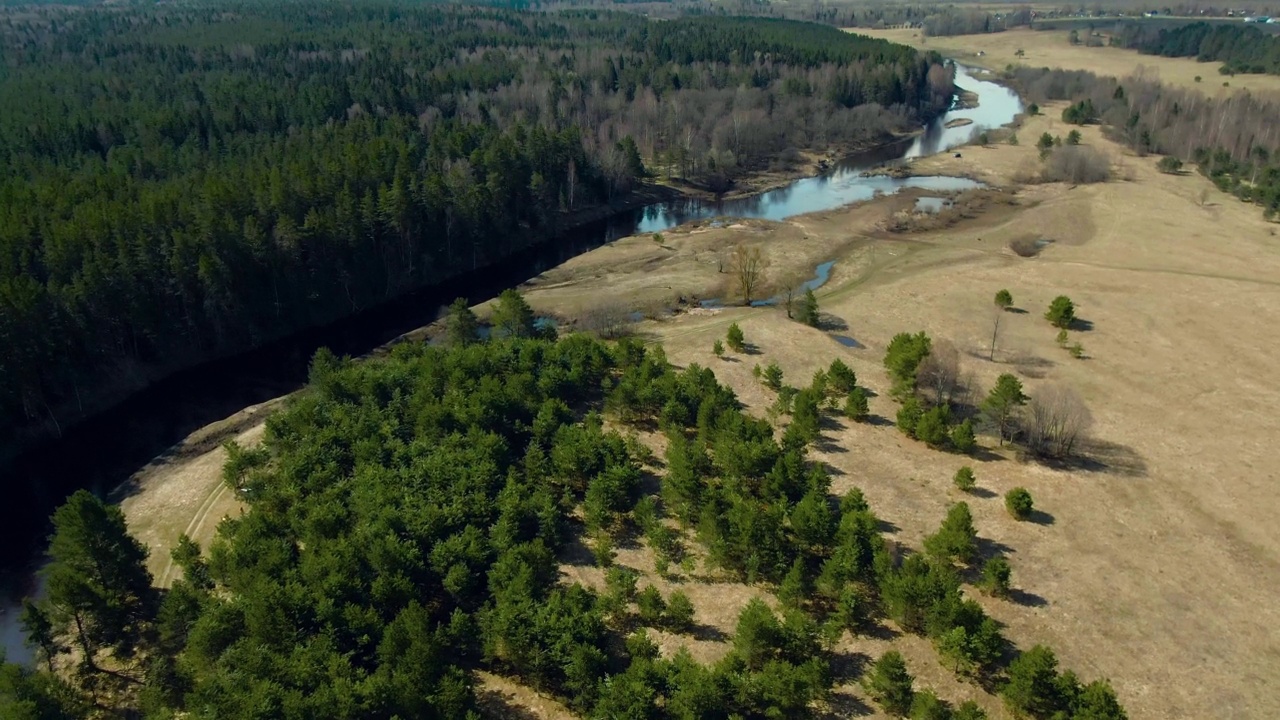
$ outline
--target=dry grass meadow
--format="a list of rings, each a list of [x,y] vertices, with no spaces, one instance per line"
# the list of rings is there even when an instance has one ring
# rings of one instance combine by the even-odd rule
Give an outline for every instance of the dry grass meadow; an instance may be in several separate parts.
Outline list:
[[[1022,28],[992,34],[937,37],[926,37],[917,29],[886,29],[854,28],[847,31],[940,52],[963,63],[1000,71],[1010,64],[1086,71],[1123,78],[1142,72],[1148,78],[1157,77],[1165,84],[1196,89],[1211,95],[1228,95],[1241,89],[1270,93],[1280,92],[1280,75],[1246,75],[1224,76],[1219,73],[1220,62],[1198,62],[1192,58],[1169,58],[1142,54],[1122,48],[1074,46],[1068,43],[1068,30],[1034,30]],[[1016,55],[1018,50],[1025,52],[1023,58]]]
[[[1082,393],[1095,418],[1087,464],[1059,470],[1019,461],[987,435],[976,461],[926,449],[885,423],[850,424],[828,431],[815,456],[833,468],[833,492],[860,486],[894,541],[917,548],[952,503],[967,498],[985,546],[1008,552],[1018,593],[1010,602],[976,595],[1019,647],[1046,643],[1083,678],[1110,677],[1132,718],[1280,718],[1280,602],[1280,539],[1274,446],[1280,435],[1280,382],[1274,355],[1280,344],[1280,238],[1258,209],[1217,192],[1199,175],[1159,175],[1153,158],[1132,157],[1087,127],[1084,141],[1110,153],[1118,178],[1102,185],[1017,184],[1038,166],[1032,137],[1067,132],[1049,107],[1018,130],[1023,144],[965,148],[962,155],[916,161],[914,172],[973,176],[1001,188],[979,198],[949,227],[906,233],[885,231],[888,220],[913,204],[906,194],[783,222],[699,223],[664,233],[661,245],[648,236],[623,239],[548,271],[521,288],[535,309],[569,322],[606,303],[649,313],[634,331],[665,346],[672,363],[710,365],[752,411],[763,413],[773,396],[751,376],[752,365],[778,361],[791,384],[805,384],[814,371],[841,357],[878,396],[870,401],[873,415],[891,419],[896,411],[880,359],[895,332],[923,330],[960,348],[963,370],[981,392],[1002,372],[1018,373],[1031,395],[1046,382],[1065,382]],[[153,548],[152,569],[161,583],[169,581],[168,546],[183,529],[207,540],[221,515],[238,511],[235,499],[219,494],[221,451],[196,437],[141,472],[124,507],[132,530]],[[810,275],[817,262],[836,261],[832,278],[817,295],[837,331],[821,331],[791,321],[777,308],[692,309],[667,317],[659,310],[693,298],[728,297],[733,284],[721,261],[738,246],[758,246],[770,263],[765,280],[773,286]],[[737,612],[763,589],[704,577],[701,564],[671,580],[658,577],[647,549],[621,547],[617,558],[668,593],[678,585],[694,599],[701,631],[691,638],[655,633],[665,653],[684,645],[707,661],[723,655]],[[922,686],[953,702],[975,698],[995,718],[1007,717],[998,699],[942,668],[928,642],[911,636],[845,638],[840,648],[855,665],[896,646]],[[567,710],[503,677],[481,677],[482,700],[492,717],[567,718]],[[1090,329],[1072,334],[1086,349],[1080,361],[1060,349],[1041,313],[1057,294],[1070,295]],[[760,354],[716,359],[711,344],[736,320]],[[1034,522],[1015,522],[1004,512],[1001,495],[1019,484],[1031,490],[1040,513]],[[994,362],[987,360],[994,292],[1008,288],[1022,312],[1005,315]],[[829,717],[875,714],[856,685],[838,688]],[[247,411],[220,428],[248,443],[261,433],[260,411]],[[565,562],[565,580],[600,585],[600,571],[580,557]],[[980,492],[965,498],[952,487],[951,477],[962,463],[975,467]],[[1029,238],[1049,241],[1035,257],[1020,257],[1008,245]],[[853,349],[835,341],[834,334],[857,340]],[[1006,32],[991,42],[1013,42]]]

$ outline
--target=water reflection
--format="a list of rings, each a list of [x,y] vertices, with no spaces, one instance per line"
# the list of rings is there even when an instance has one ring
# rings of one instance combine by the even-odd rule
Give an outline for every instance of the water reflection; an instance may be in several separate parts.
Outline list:
[[[1024,108],[1016,93],[998,84],[975,77],[970,69],[957,65],[956,83],[959,88],[976,94],[980,100],[977,107],[951,110],[935,120],[923,133],[907,143],[885,147],[847,160],[823,175],[798,180],[781,188],[748,197],[711,201],[690,198],[655,204],[618,218],[608,226],[607,241],[630,235],[660,232],[687,222],[720,216],[782,220],[801,214],[836,208],[851,203],[869,200],[879,194],[893,194],[905,188],[919,188],[941,192],[954,192],[980,187],[978,182],[964,178],[932,176],[899,178],[865,175],[867,171],[888,161],[926,156],[962,145],[980,132],[1008,124]],[[970,120],[969,124],[949,128],[945,126],[957,120]]]
[[[990,81],[983,80],[976,76],[979,71],[957,65],[955,81],[958,89],[974,93],[980,98],[976,107],[952,110],[930,124],[924,133],[917,137],[905,154],[906,159],[928,156],[965,144],[979,133],[1004,126],[1023,110],[1023,105],[1017,93],[1010,89]],[[949,128],[945,126],[958,120],[970,120],[970,124]]]

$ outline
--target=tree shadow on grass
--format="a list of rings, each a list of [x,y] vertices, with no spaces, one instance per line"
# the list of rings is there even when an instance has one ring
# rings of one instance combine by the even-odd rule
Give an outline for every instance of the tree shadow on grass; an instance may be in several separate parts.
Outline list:
[[[485,689],[477,692],[476,699],[479,710],[480,717],[496,720],[539,720],[540,715],[527,708],[521,706],[499,690],[493,689]]]
[[[837,416],[831,413],[822,413],[819,418],[819,428],[823,430],[828,430],[837,431],[844,430],[846,426]]]
[[[1024,607],[1045,607],[1049,604],[1047,600],[1041,596],[1018,588],[1010,589],[1008,600]]]
[[[837,477],[846,475],[845,471],[829,463],[823,462],[819,463],[827,474],[832,477]]]
[[[1076,332],[1088,332],[1093,330],[1093,322],[1076,317],[1071,322],[1069,326],[1069,330]]]
[[[831,694],[828,702],[829,710],[818,717],[824,720],[840,720],[853,717],[866,717],[874,715],[875,711],[858,697],[847,692],[837,692]]]
[[[1031,514],[1027,519],[1027,521],[1038,525],[1047,526],[1053,525],[1055,523],[1055,519],[1053,515],[1042,510],[1034,509]]]
[[[860,629],[859,635],[863,635],[875,639],[885,641],[890,641],[902,636],[902,633],[896,629],[883,622],[874,622],[869,625]]]
[[[995,462],[1005,460],[1005,456],[981,445],[976,445],[969,455],[969,457],[982,462]]]
[[[868,414],[864,421],[867,424],[876,427],[894,426],[896,423],[889,419],[883,416],[875,414]]]
[[[826,436],[819,436],[814,442],[814,448],[820,452],[832,454],[839,454],[846,453],[847,449],[830,438]]]
[[[890,521],[882,519],[877,519],[877,530],[882,533],[887,533],[892,534],[897,533],[900,529],[898,526]]]
[[[853,651],[846,652],[833,652],[830,661],[830,667],[833,679],[836,684],[854,681],[863,675],[867,666],[872,662],[872,658],[864,653]]]
[[[564,543],[558,555],[559,561],[569,566],[580,567],[592,567],[596,565],[596,558],[584,541],[582,532],[573,532],[567,542]]]
[[[695,639],[700,641],[717,642],[723,642],[728,640],[728,636],[723,631],[716,627],[706,624],[698,623],[693,626],[690,631],[686,634]]]
[[[965,492],[966,494],[981,499],[988,499],[998,497],[998,493],[986,488],[977,486]]]
[[[1015,552],[1013,548],[1003,543],[992,539],[979,536],[976,539],[976,543],[978,559],[982,561],[999,556],[1006,556]],[[981,562],[975,562],[975,567],[980,567]]]
[[[847,331],[849,327],[846,321],[839,317],[828,313],[820,313],[816,327],[821,330],[829,332],[838,332]]]
[[[1091,472],[1110,472],[1129,477],[1146,477],[1148,470],[1145,460],[1133,449],[1121,444],[1094,438],[1088,438],[1080,443],[1077,455],[1056,463],[1067,469],[1073,469]]]
[[[1010,306],[1012,307],[1005,308],[1005,312],[1018,315],[1024,315],[1028,314],[1028,311],[1022,308],[1016,307]]]

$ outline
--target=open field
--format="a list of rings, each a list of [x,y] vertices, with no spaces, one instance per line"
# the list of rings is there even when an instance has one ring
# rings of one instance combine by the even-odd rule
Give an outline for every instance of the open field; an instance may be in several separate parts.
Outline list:
[[[834,493],[859,485],[894,541],[916,549],[954,501],[967,499],[987,548],[1008,552],[1018,593],[1008,602],[974,594],[1020,648],[1043,642],[1085,679],[1109,676],[1132,718],[1280,716],[1280,609],[1272,595],[1280,583],[1280,535],[1272,516],[1277,505],[1275,464],[1267,451],[1280,434],[1280,384],[1272,352],[1280,341],[1280,238],[1257,209],[1216,191],[1199,175],[1159,175],[1154,159],[1128,156],[1089,126],[1084,141],[1110,152],[1120,179],[1099,186],[1015,185],[1039,166],[1032,140],[1043,132],[1066,135],[1056,107],[1020,127],[1021,146],[965,147],[961,157],[934,157],[913,163],[915,173],[967,174],[1006,189],[984,194],[958,224],[926,232],[889,234],[884,222],[914,202],[908,194],[780,222],[699,223],[664,233],[661,244],[647,236],[622,239],[547,272],[521,288],[536,311],[570,321],[605,303],[660,316],[681,299],[730,297],[733,283],[723,261],[737,245],[759,246],[769,261],[765,282],[775,287],[811,275],[817,262],[836,260],[831,280],[817,293],[824,313],[858,348],[845,347],[828,333],[789,321],[780,308],[697,309],[640,324],[635,331],[663,345],[674,364],[708,364],[753,412],[763,413],[774,397],[751,374],[752,365],[778,361],[791,384],[804,385],[814,371],[840,356],[878,396],[871,399],[871,414],[890,420],[896,413],[880,358],[895,332],[921,330],[955,344],[979,392],[1003,372],[1019,373],[1031,394],[1048,382],[1064,382],[1081,392],[1096,419],[1088,464],[1063,470],[1020,462],[987,435],[977,460],[931,451],[884,423],[837,423],[813,455],[832,467]],[[153,547],[152,568],[161,584],[169,580],[167,546],[184,529],[206,539],[235,498],[217,497],[221,453],[200,434],[141,472],[124,505],[132,531]],[[704,578],[701,565],[675,582],[656,577],[646,547],[619,547],[617,562],[640,570],[666,594],[678,586],[693,598],[701,630],[692,638],[653,633],[666,653],[683,644],[704,661],[722,656],[738,610],[765,589]],[[894,646],[905,655],[919,687],[930,687],[951,702],[975,698],[996,718],[1007,716],[998,699],[942,668],[929,642],[912,636],[846,637],[839,647],[854,667]],[[482,700],[492,716],[567,717],[564,707],[502,677],[481,677]],[[1055,294],[1070,294],[1090,329],[1075,334],[1088,358],[1075,361],[1059,347],[1041,313]],[[992,295],[1007,287],[1024,313],[1004,316],[995,362],[987,361]],[[760,354],[715,359],[710,345],[736,320]],[[1014,485],[1029,488],[1040,512],[1035,522],[1013,522],[999,497]],[[860,688],[845,684],[832,700],[831,718],[872,714]],[[261,433],[260,410],[250,410],[214,431],[248,442]],[[598,586],[601,572],[582,557],[566,559],[565,578]],[[951,476],[962,463],[975,467],[980,492],[965,498],[951,486]],[[1051,241],[1036,257],[1020,258],[1007,245],[1025,237]]]
[[[667,233],[667,248],[642,237],[591,253],[529,284],[528,297],[537,310],[570,315],[590,297],[627,297],[628,282],[663,285],[663,291],[695,294],[724,281],[708,257],[718,243],[764,242],[781,273],[807,268],[824,247],[839,259],[832,281],[818,293],[824,311],[840,319],[863,349],[846,349],[825,333],[789,321],[776,309],[701,311],[643,325],[639,331],[663,343],[672,362],[710,364],[750,408],[763,413],[773,395],[751,377],[751,365],[777,360],[796,385],[838,356],[855,368],[862,382],[883,395],[888,384],[879,359],[894,332],[922,329],[956,343],[981,389],[1002,372],[1019,372],[1032,395],[1043,382],[1062,381],[1081,391],[1096,417],[1089,469],[1055,470],[1018,462],[997,449],[973,464],[986,497],[970,498],[981,537],[1009,549],[1021,602],[982,601],[1021,647],[1044,641],[1084,677],[1110,676],[1133,717],[1268,717],[1280,714],[1280,644],[1270,630],[1280,618],[1269,589],[1280,586],[1280,537],[1270,519],[1276,477],[1264,452],[1280,423],[1267,409],[1280,400],[1280,382],[1269,374],[1280,314],[1280,240],[1255,208],[1213,191],[1203,208],[1192,199],[1210,184],[1198,176],[1159,175],[1151,158],[1128,157],[1089,127],[1085,141],[1110,151],[1124,180],[1093,186],[1036,185],[1019,191],[1017,207],[998,207],[946,230],[898,237],[879,232],[875,222],[905,197],[773,224]],[[833,492],[858,484],[899,541],[915,548],[959,496],[949,479],[964,459],[928,450],[885,425],[848,425],[830,433],[818,457],[837,470]],[[933,158],[917,163],[916,171],[962,173],[1005,184],[1036,166],[1035,149],[1024,144],[965,149],[962,158]],[[1075,361],[1054,344],[1054,331],[1039,316],[1058,293],[1070,294],[1093,329],[1077,334],[1089,359]],[[899,638],[912,669],[951,701],[982,693],[952,680],[923,641]],[[990,335],[990,297],[1005,286],[1028,314],[1005,317],[995,364],[984,359]],[[718,362],[709,349],[731,321],[738,321],[762,354]],[[1019,484],[1030,489],[1044,515],[1040,523],[1016,523],[1007,518],[998,495]],[[1028,235],[1054,241],[1036,258],[1018,258],[1006,245]],[[1067,131],[1051,111],[1020,129],[1023,138]],[[885,641],[858,638],[849,650],[875,657]],[[872,414],[892,419],[897,405],[883,396],[872,399]]]
[[[1242,89],[1258,92],[1280,92],[1280,76],[1256,74],[1225,76],[1219,74],[1220,62],[1198,62],[1190,58],[1169,58],[1142,54],[1124,48],[1073,46],[1068,43],[1068,31],[1043,31],[1017,29],[999,33],[925,38],[918,29],[885,29],[854,28],[848,31],[927,49],[936,50],[963,63],[1001,71],[1009,64],[1080,70],[1123,78],[1142,72],[1149,78],[1154,74],[1165,84],[1197,89],[1211,95],[1226,95]],[[1099,20],[1097,25],[1101,31],[1107,25]],[[1015,54],[1020,48],[1026,55],[1020,58]],[[1194,82],[1197,76],[1202,78],[1201,82]]]

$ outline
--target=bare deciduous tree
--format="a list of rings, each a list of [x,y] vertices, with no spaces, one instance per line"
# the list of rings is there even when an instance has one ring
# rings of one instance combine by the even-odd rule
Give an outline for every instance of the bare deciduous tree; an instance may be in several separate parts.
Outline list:
[[[795,303],[804,296],[804,286],[809,278],[803,272],[794,272],[787,275],[779,281],[782,287],[781,296],[788,318],[794,318]]]
[[[933,402],[937,404],[950,404],[954,399],[959,383],[960,375],[959,352],[952,343],[944,339],[938,339],[933,342],[929,353],[920,364],[917,370],[917,385],[920,390],[929,393]]]
[[[1030,410],[1027,414],[1025,431],[1028,447],[1032,452],[1047,457],[1062,458],[1070,456],[1077,444],[1092,422],[1092,416],[1084,402],[1074,390],[1064,385],[1052,384],[1039,388],[1030,403]]]
[[[731,269],[738,282],[739,290],[746,305],[752,301],[754,291],[758,288],[767,266],[767,261],[763,256],[759,247],[747,248],[740,246],[735,249],[731,259]]]
[[[581,318],[581,325],[584,330],[591,332],[604,339],[615,339],[627,335],[635,321],[634,313],[622,305],[607,303],[601,305],[597,305],[585,311]]]
[[[993,331],[990,347],[989,356],[989,361],[994,361],[994,354],[996,347],[1001,320],[1005,313],[1004,308],[999,305],[992,305]]]

